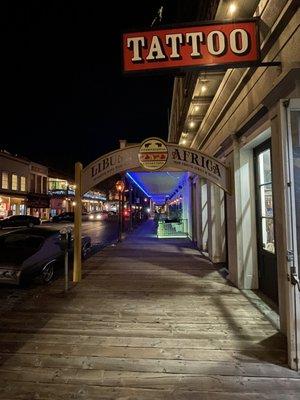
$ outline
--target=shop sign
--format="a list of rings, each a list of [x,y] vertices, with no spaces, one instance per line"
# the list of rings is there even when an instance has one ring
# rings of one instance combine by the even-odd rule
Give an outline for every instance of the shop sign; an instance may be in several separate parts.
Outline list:
[[[219,23],[211,22],[204,23],[196,26],[182,27],[178,27],[170,29],[163,28],[155,30],[130,33],[123,34],[123,64],[124,72],[133,72],[173,68],[200,67],[209,67],[222,65],[234,68],[235,67],[249,65],[256,63],[260,60],[260,51],[258,29],[258,18],[245,21],[223,22]]]
[[[166,164],[168,157],[168,150],[165,144],[162,140],[155,138],[151,138],[142,142],[140,150],[138,155],[141,166],[147,170],[151,170],[153,171],[157,170],[161,168]]]
[[[229,187],[228,176],[228,172],[226,167],[216,159],[208,156],[196,150],[184,148],[174,145],[170,144],[168,145],[169,155],[168,166],[191,172],[205,177],[212,182],[223,188]]]
[[[116,174],[136,167],[137,165],[139,146],[129,146],[107,154],[99,158],[90,164],[85,168],[83,172],[82,189],[82,194],[84,194],[94,187],[100,182]]]

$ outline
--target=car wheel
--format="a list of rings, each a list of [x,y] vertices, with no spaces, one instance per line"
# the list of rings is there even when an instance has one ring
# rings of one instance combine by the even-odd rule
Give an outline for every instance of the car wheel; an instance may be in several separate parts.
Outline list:
[[[51,282],[54,276],[54,271],[55,261],[51,261],[42,268],[40,276],[42,283],[46,284]]]
[[[28,227],[31,228],[35,225],[31,222],[29,224],[28,222]]]

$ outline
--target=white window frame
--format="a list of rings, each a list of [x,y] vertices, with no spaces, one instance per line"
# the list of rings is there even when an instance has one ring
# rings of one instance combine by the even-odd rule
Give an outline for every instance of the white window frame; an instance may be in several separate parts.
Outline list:
[[[1,176],[1,188],[5,190],[9,189],[9,173],[5,171],[2,171]],[[3,186],[4,176],[6,176],[7,180],[6,178],[7,183],[6,187]]]
[[[19,186],[18,183],[18,175],[14,173],[12,174],[11,183],[12,181],[11,186],[12,190],[17,191],[18,191]],[[14,177],[16,177],[16,188],[14,188]]]
[[[21,176],[20,179],[20,190],[23,192],[27,191],[26,190],[26,178],[25,176]]]

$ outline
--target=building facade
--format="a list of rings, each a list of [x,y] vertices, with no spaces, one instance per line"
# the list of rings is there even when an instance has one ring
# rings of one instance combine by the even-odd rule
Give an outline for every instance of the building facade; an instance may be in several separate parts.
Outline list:
[[[29,192],[27,196],[27,214],[35,216],[40,218],[43,220],[49,220],[50,204],[50,198],[48,194],[48,168],[45,166],[30,161],[29,170]]]
[[[61,214],[63,212],[73,212],[76,205],[75,198],[75,189],[76,187],[73,180],[67,177],[60,173],[50,170],[49,173],[48,189],[48,193],[50,197],[50,215],[52,216]],[[106,200],[105,194],[96,190],[92,190],[84,194],[83,198],[82,203],[83,212],[88,213],[98,212],[103,210],[104,204]]]
[[[0,218],[5,218],[11,215],[31,215],[39,217],[46,220],[49,218],[49,208],[50,204],[47,192],[48,180],[48,168],[40,164],[32,162],[25,158],[13,155],[6,151],[0,151]]]
[[[12,155],[5,151],[0,151],[0,218],[2,219],[12,215],[25,215],[27,210],[26,204],[27,200],[28,188],[29,169],[30,161]]]
[[[183,77],[175,78],[169,130],[169,141],[178,143],[186,147],[194,148],[217,158],[231,169],[231,193],[224,193],[221,189],[202,178],[191,176],[185,194],[189,201],[186,213],[190,214],[189,235],[202,250],[216,263],[223,262],[227,264],[229,280],[240,289],[258,290],[262,297],[278,313],[279,328],[287,337],[289,364],[294,369],[299,368],[300,343],[300,296],[299,273],[300,245],[300,194],[298,182],[300,178],[300,17],[299,2],[292,0],[262,0],[238,3],[234,15],[229,15],[228,2],[220,1],[215,16],[216,20],[254,16],[259,18],[262,62],[277,62],[278,65],[228,69],[220,72],[190,72]]]

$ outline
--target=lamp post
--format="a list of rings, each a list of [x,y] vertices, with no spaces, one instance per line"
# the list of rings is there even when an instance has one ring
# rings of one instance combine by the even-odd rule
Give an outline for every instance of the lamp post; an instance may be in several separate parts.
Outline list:
[[[121,242],[122,240],[123,222],[122,214],[123,210],[122,203],[123,194],[125,187],[124,181],[120,180],[116,182],[116,189],[118,193],[119,205],[119,209],[118,228],[118,241]]]

